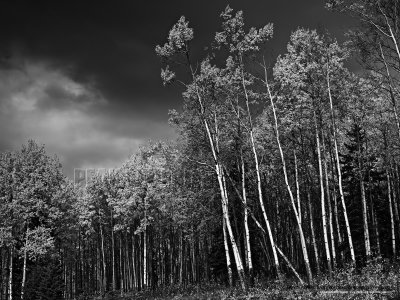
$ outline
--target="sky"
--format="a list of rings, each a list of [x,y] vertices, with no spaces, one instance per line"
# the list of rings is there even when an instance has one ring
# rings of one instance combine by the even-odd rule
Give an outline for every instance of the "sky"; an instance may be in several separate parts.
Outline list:
[[[169,29],[184,14],[189,21],[189,25],[195,29],[193,47],[201,50],[209,44],[220,27],[220,13],[228,4],[235,10],[243,10],[246,23],[250,26],[260,26],[270,22],[274,24],[274,37],[269,44],[270,57],[284,52],[291,32],[299,27],[326,29],[340,40],[352,21],[347,17],[326,11],[322,0],[251,0],[245,1],[205,0],[201,1],[185,0],[171,0],[165,1],[143,0],[86,1],[2,0],[0,11],[0,151],[17,150],[30,139],[45,145],[47,152],[52,155],[56,154],[62,163],[64,173],[71,178],[74,168],[117,168],[143,144],[150,140],[170,140],[176,138],[176,132],[168,124],[168,109],[179,109],[182,103],[180,90],[172,87],[163,88],[160,77],[160,62],[154,51],[155,45],[165,43]]]

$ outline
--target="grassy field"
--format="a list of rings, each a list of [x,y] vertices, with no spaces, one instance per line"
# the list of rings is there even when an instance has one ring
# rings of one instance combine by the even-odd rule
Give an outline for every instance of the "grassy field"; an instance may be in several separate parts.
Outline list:
[[[331,276],[324,274],[316,277],[311,285],[301,285],[294,279],[289,278],[282,281],[263,281],[256,279],[255,284],[244,291],[239,288],[228,288],[225,286],[210,283],[201,285],[170,286],[150,291],[144,291],[131,294],[127,294],[122,296],[118,293],[105,295],[92,298],[97,300],[102,299],[128,300],[135,299],[154,299],[152,300],[187,299],[191,300],[200,299],[257,299],[301,299],[305,300],[330,299],[346,300],[355,299],[381,299],[400,300],[400,264],[386,261],[374,261],[363,268],[356,270],[348,267],[339,269]]]
[[[400,299],[400,292],[396,290],[324,290],[313,288],[299,288],[275,290],[258,288],[251,288],[247,291],[243,291],[235,289],[224,288],[219,288],[204,290],[201,288],[195,289],[191,291],[184,291],[181,293],[171,294],[159,292],[153,292],[139,293],[128,295],[122,297],[117,295],[113,296],[111,294],[103,298],[99,297],[94,299],[110,299],[120,300],[143,299],[163,300],[186,299],[192,300],[225,299],[276,299],[280,300],[289,299],[316,299],[341,299],[345,300],[350,299]]]

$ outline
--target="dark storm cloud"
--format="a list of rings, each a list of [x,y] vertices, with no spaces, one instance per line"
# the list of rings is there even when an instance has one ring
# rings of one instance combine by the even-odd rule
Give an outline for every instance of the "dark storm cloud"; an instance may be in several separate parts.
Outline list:
[[[168,108],[179,108],[181,103],[179,91],[162,87],[160,77],[160,64],[154,52],[155,45],[164,43],[170,28],[181,15],[186,15],[195,32],[196,57],[202,57],[204,47],[209,45],[219,27],[219,14],[227,5],[228,1],[187,1],[181,0],[159,1],[126,0],[112,1],[79,1],[11,0],[2,2],[0,13],[0,140],[0,150],[17,148],[30,137],[46,144],[48,149],[60,156],[67,174],[71,174],[73,167],[111,167],[119,164],[142,143],[149,139],[172,138],[175,132],[167,126]],[[243,1],[235,0],[229,2],[232,8],[244,10],[246,22],[252,26],[259,26],[269,22],[274,23],[275,33],[268,50],[272,57],[284,51],[291,32],[299,26],[325,28],[338,35],[342,32],[349,20],[324,10],[322,0],[297,1],[293,0],[269,1]]]
[[[112,100],[104,98],[100,91],[90,85],[77,82],[69,77],[67,73],[63,70],[47,64],[24,60],[16,69],[0,70],[0,88],[1,94],[0,109],[1,149],[17,149],[30,138],[46,145],[47,150],[51,153],[57,153],[64,166],[65,173],[71,175],[73,167],[118,167],[120,163],[136,150],[140,144],[151,138],[156,139],[173,137],[173,131],[162,122],[143,118],[134,118],[135,113],[127,114],[119,113],[113,106]]]
[[[37,104],[37,108],[44,111],[50,109],[62,110],[66,110],[72,108],[77,108],[84,109],[92,104],[98,96],[96,96],[89,88],[83,89],[82,87],[74,85],[70,86],[61,85],[58,83],[51,83],[43,89],[43,97],[39,98]]]

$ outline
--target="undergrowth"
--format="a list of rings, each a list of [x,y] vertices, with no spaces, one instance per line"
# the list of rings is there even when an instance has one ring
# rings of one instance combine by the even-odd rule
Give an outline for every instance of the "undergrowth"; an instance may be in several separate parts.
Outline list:
[[[354,268],[349,265],[336,270],[332,275],[324,274],[315,277],[312,283],[308,285],[302,285],[293,278],[286,278],[281,281],[264,281],[257,278],[253,286],[244,291],[238,287],[229,288],[220,284],[207,283],[194,285],[175,285],[160,287],[154,290],[150,290],[126,294],[122,297],[117,293],[114,294],[110,293],[105,295],[92,298],[91,299],[117,300],[144,299],[162,300],[197,299],[272,299],[280,300],[287,299],[291,300],[300,299],[306,300],[329,299],[335,300],[378,299],[400,300],[400,267],[399,263],[393,263],[387,260],[377,259],[371,261],[366,265],[358,269]]]

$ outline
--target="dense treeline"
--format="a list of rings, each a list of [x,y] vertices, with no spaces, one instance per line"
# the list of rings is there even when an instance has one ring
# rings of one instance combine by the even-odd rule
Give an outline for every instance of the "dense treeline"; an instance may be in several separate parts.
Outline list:
[[[148,143],[118,169],[96,177],[84,187],[73,186],[62,174],[58,160],[47,155],[43,147],[31,141],[19,151],[2,153],[0,159],[0,199],[1,299],[73,299],[85,294],[129,291],[213,281],[246,287],[255,281],[294,276],[300,281],[312,283],[314,277],[322,273],[331,273],[344,266],[359,267],[378,257],[397,259],[400,221],[399,217],[400,177],[399,167],[400,125],[398,114],[400,52],[399,47],[398,0],[386,1],[329,1],[328,8],[352,14],[361,21],[360,28],[352,31],[349,42],[341,44],[328,34],[301,28],[292,33],[286,52],[278,57],[273,68],[263,55],[273,34],[272,23],[260,28],[246,28],[242,11],[235,12],[228,7],[221,15],[222,25],[205,59],[197,63],[191,48],[194,33],[183,16],[171,29],[166,44],[155,47],[163,65],[161,75],[165,85],[175,83],[184,87],[182,110],[170,112],[170,121],[180,134],[175,143]],[[361,61],[364,71],[354,74],[346,66],[346,62],[355,58]]]

